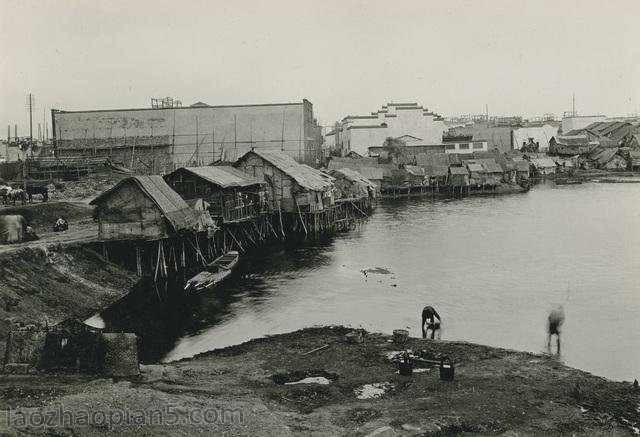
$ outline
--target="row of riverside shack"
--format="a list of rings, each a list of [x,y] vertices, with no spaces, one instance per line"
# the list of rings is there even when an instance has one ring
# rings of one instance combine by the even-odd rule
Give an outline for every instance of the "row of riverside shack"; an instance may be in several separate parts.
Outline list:
[[[359,157],[331,158],[327,167],[332,170],[348,168],[368,177],[376,186],[383,197],[394,197],[410,195],[426,195],[441,196],[496,192],[521,191],[526,190],[531,169],[529,163],[521,156],[511,156],[496,151],[492,152],[475,152],[471,154],[458,154],[438,152],[426,152],[411,156],[403,156],[396,158],[386,159],[379,157]]]
[[[167,277],[171,273],[194,263],[208,263],[216,256],[231,249],[245,250],[250,246],[257,246],[269,238],[283,238],[292,233],[316,233],[347,229],[367,216],[375,201],[376,185],[358,172],[348,169],[333,170],[325,172],[297,162],[288,155],[279,151],[251,150],[232,164],[180,168],[164,176],[133,176],[123,179],[113,187],[92,200],[98,225],[98,236],[104,256],[135,267],[139,275],[149,274],[157,278]]]

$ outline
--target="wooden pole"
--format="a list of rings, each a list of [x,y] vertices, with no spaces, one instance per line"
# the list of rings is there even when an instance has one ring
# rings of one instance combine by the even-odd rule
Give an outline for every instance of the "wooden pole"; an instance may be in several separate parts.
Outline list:
[[[199,166],[199,142],[198,123],[198,117],[195,118],[196,124],[196,145],[195,156],[196,166]]]
[[[133,171],[134,159],[135,155],[136,137],[134,137],[133,146],[132,144],[132,149],[131,162],[130,167]]]
[[[284,238],[285,240],[285,233],[283,224],[282,213],[281,208],[280,201],[277,201],[278,206],[279,218],[280,226],[283,240]]]
[[[308,234],[307,229],[302,216],[301,211],[297,202],[295,195],[294,194],[293,199],[295,204],[300,218],[301,223],[302,223],[305,234],[306,235]]]
[[[239,247],[244,253],[245,250],[241,244],[236,238],[233,233],[232,233],[230,229],[226,229],[226,230]]]
[[[136,272],[138,277],[142,277],[142,270],[141,255],[140,246],[136,244],[135,248],[136,258]]]
[[[158,246],[157,257],[157,259],[155,269],[154,282],[158,281],[157,280],[158,275],[160,267],[160,243]]]
[[[182,240],[182,244],[181,263],[181,267],[184,268],[186,267],[186,260],[185,247],[184,240]]]

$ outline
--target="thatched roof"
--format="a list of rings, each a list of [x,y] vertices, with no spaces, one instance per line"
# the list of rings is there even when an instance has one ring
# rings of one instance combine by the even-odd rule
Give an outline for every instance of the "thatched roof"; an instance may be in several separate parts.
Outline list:
[[[543,168],[555,168],[556,164],[554,160],[550,158],[534,158],[530,159],[531,164],[536,168],[540,169]]]
[[[331,170],[329,171],[332,176],[336,176],[336,173],[340,175],[346,179],[352,182],[375,189],[376,185],[368,179],[358,172],[354,170],[346,168]]]
[[[330,190],[333,186],[333,178],[327,174],[304,164],[300,164],[287,154],[280,151],[255,149],[248,152],[237,160],[240,161],[250,154],[254,154],[268,162],[293,179],[302,188],[312,191],[325,191]]]
[[[167,176],[169,176],[175,173],[184,171],[192,173],[207,181],[219,186],[222,188],[239,187],[245,187],[253,185],[264,184],[265,182],[259,180],[229,165],[222,165],[218,166],[190,167],[179,168]]]
[[[468,170],[464,167],[458,167],[452,166],[448,168],[451,175],[468,175]]]
[[[361,174],[366,178],[370,180],[382,180],[384,175],[385,170],[396,166],[389,164],[378,164],[377,158],[362,158],[358,159],[334,157],[328,162],[328,170],[342,169],[347,168],[356,171]]]
[[[123,185],[131,183],[135,184],[158,208],[171,225],[175,231],[193,229],[202,223],[201,218],[201,214],[188,206],[186,202],[167,184],[161,176],[157,175],[150,176],[133,176],[122,180],[114,186],[101,194],[91,201],[90,204],[99,206],[109,197],[120,189]]]

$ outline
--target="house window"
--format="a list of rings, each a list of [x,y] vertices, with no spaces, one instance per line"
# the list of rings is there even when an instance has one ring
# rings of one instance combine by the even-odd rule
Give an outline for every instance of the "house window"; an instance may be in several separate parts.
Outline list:
[[[473,149],[483,149],[483,143],[481,142],[474,142],[473,145]]]
[[[455,150],[455,144],[445,144],[445,150]]]
[[[469,148],[469,143],[460,143],[459,145],[459,149],[462,150],[468,150]]]

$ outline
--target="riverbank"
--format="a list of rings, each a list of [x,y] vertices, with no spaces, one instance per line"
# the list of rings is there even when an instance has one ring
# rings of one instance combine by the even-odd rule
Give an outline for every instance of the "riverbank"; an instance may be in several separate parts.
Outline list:
[[[0,253],[0,356],[4,356],[5,341],[12,323],[51,325],[71,317],[83,320],[110,305],[127,293],[137,280],[134,274],[111,263],[105,261],[102,257],[82,243],[55,244],[53,241],[45,239],[20,245],[6,245]],[[65,234],[56,232],[57,237]]]
[[[457,435],[461,434],[536,435],[628,435],[638,430],[640,392],[629,383],[613,382],[563,365],[551,357],[466,343],[410,338],[405,346],[424,357],[450,356],[455,364],[455,378],[453,382],[440,381],[438,367],[417,370],[411,377],[400,376],[392,356],[403,349],[386,334],[365,333],[363,343],[346,343],[343,336],[351,330],[343,327],[315,328],[259,339],[171,364],[142,366],[141,378],[118,381],[71,375],[19,376],[13,375],[0,378],[0,410],[10,407],[24,412],[57,411],[61,403],[72,417],[86,410],[108,412],[120,408],[131,412],[166,408],[175,413],[179,425],[117,425],[114,417],[114,430],[124,435],[193,435],[199,433],[223,433],[227,435],[365,435],[382,427],[390,427],[398,435]],[[106,423],[91,426],[77,425],[55,429],[55,435],[101,435],[111,431]],[[191,412],[193,421],[201,417],[194,412],[209,410],[228,412],[225,424],[187,423]],[[315,377],[318,383],[288,384],[307,377]],[[21,435],[37,435],[41,429],[21,429]],[[5,418],[0,417],[2,432],[11,432]],[[241,410],[244,422],[239,424]]]

